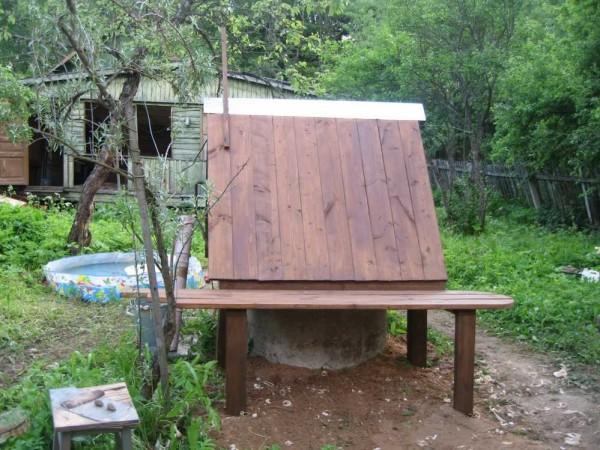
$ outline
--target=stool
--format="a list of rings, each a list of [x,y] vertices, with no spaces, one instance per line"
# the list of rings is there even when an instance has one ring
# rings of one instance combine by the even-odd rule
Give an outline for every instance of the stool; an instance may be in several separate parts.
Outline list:
[[[54,429],[53,450],[71,450],[71,438],[76,435],[83,435],[107,433],[114,433],[117,449],[132,450],[132,429],[139,424],[139,418],[125,383],[121,383],[82,388],[69,387],[50,390],[50,396]]]

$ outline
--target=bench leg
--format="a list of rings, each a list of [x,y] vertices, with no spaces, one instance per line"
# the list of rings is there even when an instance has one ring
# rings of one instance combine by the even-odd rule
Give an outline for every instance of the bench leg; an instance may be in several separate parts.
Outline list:
[[[132,443],[132,429],[124,429],[119,432],[115,433],[115,437],[116,447],[117,450],[133,450]]]
[[[473,409],[474,371],[475,347],[475,325],[476,314],[475,310],[461,310],[454,312],[455,316],[455,349],[454,372],[454,384],[453,405],[455,409],[467,415],[472,415]]]
[[[217,337],[216,342],[216,357],[218,365],[221,369],[225,369],[226,361],[225,355],[226,341],[226,321],[225,319],[226,315],[225,310],[220,309],[218,312]]]
[[[247,327],[246,310],[225,310],[226,332],[226,353],[225,357],[226,393],[226,413],[229,415],[239,415],[241,411],[246,410],[246,374],[247,352]]]
[[[415,366],[422,367],[426,367],[427,351],[427,310],[407,310],[407,356],[410,363]]]
[[[58,432],[54,432],[53,446],[53,450],[71,450],[71,433],[65,432]]]

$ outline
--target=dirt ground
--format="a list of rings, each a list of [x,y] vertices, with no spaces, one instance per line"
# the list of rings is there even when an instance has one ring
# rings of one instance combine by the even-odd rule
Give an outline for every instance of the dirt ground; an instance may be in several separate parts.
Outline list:
[[[328,449],[487,449],[515,448],[519,449],[600,448],[599,398],[596,381],[586,376],[587,385],[577,385],[571,380],[577,377],[566,369],[567,375],[562,378],[561,366],[547,357],[535,354],[518,346],[478,332],[477,342],[476,396],[474,417],[469,418],[453,410],[450,402],[452,391],[452,357],[444,358],[433,367],[424,369],[411,367],[406,361],[405,341],[401,338],[390,339],[384,354],[355,368],[341,371],[318,371],[271,364],[262,359],[251,359],[248,373],[248,412],[240,417],[223,416],[222,431],[215,437],[219,446],[230,450],[253,449],[266,449],[275,443],[282,448],[319,449],[328,444]],[[452,317],[436,313],[429,321],[441,331],[452,333]]]

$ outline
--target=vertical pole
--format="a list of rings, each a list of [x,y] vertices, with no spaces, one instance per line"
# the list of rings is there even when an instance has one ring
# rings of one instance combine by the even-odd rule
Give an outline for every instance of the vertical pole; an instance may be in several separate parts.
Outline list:
[[[246,409],[246,374],[247,352],[247,331],[246,310],[227,310],[226,317],[226,369],[226,413],[229,415],[239,415],[242,411]]]
[[[222,68],[223,99],[224,136],[224,146],[227,150],[230,146],[230,131],[229,106],[228,101],[229,97],[228,74],[227,38],[227,33],[224,25],[220,27],[221,46]]]
[[[589,199],[587,193],[586,185],[583,181],[581,184],[586,211],[590,224],[593,224],[593,217],[590,205]]]
[[[472,415],[473,411],[474,367],[475,339],[475,321],[476,317],[475,310],[458,310],[454,312],[455,314],[455,349],[454,372],[454,393],[453,405],[455,409],[467,415]]]
[[[427,347],[427,310],[407,310],[407,356],[410,363],[415,366],[422,367],[426,367]]]

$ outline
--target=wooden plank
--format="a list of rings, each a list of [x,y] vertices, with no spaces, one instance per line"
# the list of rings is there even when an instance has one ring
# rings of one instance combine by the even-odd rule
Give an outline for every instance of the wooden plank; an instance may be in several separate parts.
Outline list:
[[[230,119],[231,127],[231,143],[230,147],[231,161],[231,206],[234,213],[232,222],[233,244],[233,273],[235,279],[257,279],[258,275],[256,239],[256,227],[253,170],[254,164],[251,149],[250,116],[241,116],[231,115]]]
[[[330,275],[332,280],[354,280],[354,266],[352,258],[352,248],[346,208],[343,180],[337,134],[337,127],[334,119],[322,119],[318,118],[315,121],[320,177],[323,200],[324,215],[329,259]]]
[[[417,122],[399,122],[399,127],[402,146],[404,153],[412,200],[417,227],[423,265],[424,279],[443,280],[447,279],[437,221],[424,151],[420,136],[419,126]]]
[[[455,345],[453,405],[455,409],[467,415],[472,415],[473,411],[474,364],[475,342],[475,326],[476,318],[474,310],[455,311]]]
[[[309,290],[305,291],[275,290],[200,290],[186,289],[178,291],[177,307],[184,308],[266,309],[414,309],[418,310],[429,309],[485,309],[506,308],[512,306],[513,300],[507,296],[496,294],[453,291],[371,291]]]
[[[387,179],[383,159],[378,129],[376,120],[357,120],[357,127],[359,135],[369,214],[374,246],[377,262],[378,280],[397,280],[402,278],[395,237],[387,184]]]
[[[226,394],[226,413],[229,415],[238,415],[246,409],[246,375],[247,371],[246,367],[247,357],[247,323],[245,310],[228,310],[226,313],[226,328],[227,332],[226,341],[226,380],[225,384]]]
[[[426,367],[427,357],[427,310],[409,310],[407,313],[407,358],[412,365],[419,367]]]
[[[76,388],[70,387],[66,388],[50,389],[50,396],[54,428],[56,432],[63,432],[93,430],[108,430],[134,426],[139,423],[139,418],[131,399],[126,384],[121,382],[112,384],[82,388]],[[62,402],[67,399],[71,399],[77,396],[84,395],[95,390],[103,391],[103,395],[101,399],[104,403],[110,401],[132,407],[125,407],[117,410],[114,414],[114,419],[111,415],[110,421],[91,418],[78,413],[77,409],[71,410],[62,406]]]
[[[7,137],[0,134],[0,185],[25,185],[29,184],[29,151],[27,144],[14,144],[9,141]]]
[[[416,222],[414,213],[404,155],[402,150],[400,133],[397,121],[379,121],[379,132],[386,175],[396,243],[402,279],[407,280],[416,280],[423,279],[424,275]]]
[[[252,116],[251,121],[251,146],[253,157],[253,166],[256,236],[258,275],[258,280],[280,280],[283,276],[279,227],[278,201],[272,118],[267,116]]]
[[[244,289],[267,290],[280,290],[284,289],[291,290],[356,290],[360,291],[369,290],[385,291],[394,290],[444,290],[446,286],[446,281],[292,281],[272,281],[222,280],[219,285],[221,289]]]
[[[228,184],[231,177],[230,162],[230,151],[223,148],[223,130],[221,116],[210,115],[207,117],[208,135],[208,177],[213,187],[209,200],[208,229],[208,245],[210,254],[208,272],[214,279],[225,278],[233,278],[232,224],[231,193]]]
[[[276,164],[276,173],[282,261],[283,265],[284,278],[290,280],[303,280],[304,269],[306,262],[305,258],[304,237],[298,170],[296,160],[296,152],[295,133],[291,132],[293,128],[293,118],[273,117],[274,137],[274,148]]]
[[[304,270],[303,279],[313,280],[330,279],[329,259],[326,234],[322,191],[315,128],[315,120],[311,118],[294,118],[294,127],[296,146],[296,154],[300,187],[300,194],[302,209],[306,265]]]
[[[377,280],[377,265],[371,230],[364,176],[362,166],[362,160],[359,137],[355,121],[346,119],[336,119],[342,169],[344,190],[346,203],[347,217],[352,245],[352,250],[354,265],[355,279],[360,281]]]

